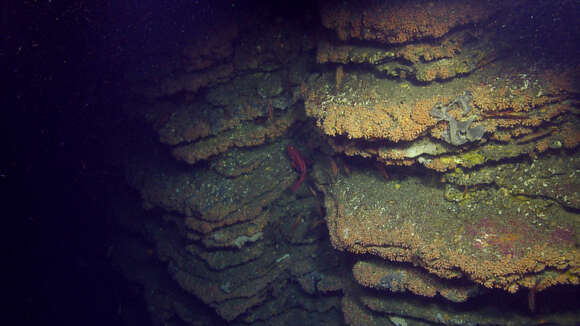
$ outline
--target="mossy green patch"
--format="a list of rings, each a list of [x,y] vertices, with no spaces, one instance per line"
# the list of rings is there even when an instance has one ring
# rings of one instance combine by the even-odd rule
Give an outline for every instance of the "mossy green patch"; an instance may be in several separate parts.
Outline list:
[[[474,150],[472,151],[466,152],[459,155],[457,157],[456,163],[467,167],[471,167],[485,163],[486,159],[486,157],[478,150]]]

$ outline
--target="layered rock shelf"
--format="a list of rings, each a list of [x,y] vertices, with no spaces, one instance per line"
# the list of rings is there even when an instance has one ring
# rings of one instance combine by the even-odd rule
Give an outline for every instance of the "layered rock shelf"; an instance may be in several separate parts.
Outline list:
[[[567,299],[580,293],[580,119],[580,60],[569,51],[549,50],[545,34],[519,26],[531,15],[544,9],[527,7],[524,1],[319,1],[316,10],[296,18],[271,17],[268,10],[246,13],[222,26],[211,26],[172,56],[160,58],[152,72],[146,69],[150,62],[138,63],[128,74],[127,115],[146,123],[154,136],[138,138],[139,147],[127,159],[128,181],[139,194],[145,210],[142,219],[129,215],[122,225],[143,239],[121,238],[113,258],[125,275],[159,294],[146,297],[152,316],[161,324],[177,317],[181,324],[197,325],[195,315],[204,316],[205,325],[219,321],[233,325],[536,325],[576,325],[580,320],[580,307]],[[151,266],[151,273],[135,272],[127,265],[130,250],[149,252],[138,257],[139,266]],[[569,22],[561,10],[571,4],[556,2],[551,13]],[[566,308],[558,311],[548,298],[566,301]],[[192,311],[190,301],[206,307],[208,311]],[[561,48],[573,49],[573,41],[563,38]],[[580,35],[577,24],[570,33]]]

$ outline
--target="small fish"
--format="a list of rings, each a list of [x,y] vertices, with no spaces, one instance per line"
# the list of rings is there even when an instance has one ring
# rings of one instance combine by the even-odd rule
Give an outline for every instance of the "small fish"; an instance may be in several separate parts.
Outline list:
[[[306,163],[301,153],[292,145],[287,145],[287,152],[291,160],[292,167],[298,172],[299,172],[299,176],[294,183],[292,187],[292,191],[296,192],[299,187],[306,177],[307,171]]]

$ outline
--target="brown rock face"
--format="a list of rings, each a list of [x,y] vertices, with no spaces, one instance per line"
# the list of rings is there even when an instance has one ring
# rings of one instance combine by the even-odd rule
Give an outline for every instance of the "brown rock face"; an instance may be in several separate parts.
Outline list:
[[[167,324],[173,317],[195,326],[197,314],[234,325],[436,325],[526,325],[537,324],[576,325],[580,319],[580,307],[565,295],[580,293],[580,109],[580,59],[573,54],[580,30],[565,13],[572,5],[566,1],[538,8],[526,1],[320,1],[317,12],[291,19],[270,15],[267,11],[245,12],[230,23],[193,39],[153,73],[132,80],[128,113],[149,123],[159,141],[142,141],[141,150],[128,158],[129,183],[139,192],[147,216],[127,217],[128,228],[146,239],[147,246],[123,238],[115,258],[124,274],[151,290],[147,300],[156,319]],[[296,172],[285,149],[290,145],[298,148],[305,165]],[[139,273],[126,263],[134,250],[141,266],[156,266]],[[548,48],[553,38],[542,34],[551,29],[562,33],[558,49]],[[304,181],[295,192],[288,189],[305,168]],[[191,307],[194,300],[211,312],[198,312]],[[529,17],[550,16],[535,27]],[[555,20],[575,25],[564,33]]]

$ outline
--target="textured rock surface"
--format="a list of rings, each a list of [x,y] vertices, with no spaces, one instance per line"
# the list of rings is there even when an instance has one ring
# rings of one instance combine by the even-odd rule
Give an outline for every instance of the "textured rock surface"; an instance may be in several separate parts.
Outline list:
[[[128,181],[139,193],[147,213],[126,220],[124,227],[145,240],[121,237],[114,257],[124,274],[152,292],[145,298],[158,325],[177,320],[182,324],[279,325],[524,325],[548,323],[574,326],[580,319],[577,303],[565,302],[579,293],[580,275],[580,156],[577,147],[580,142],[578,58],[541,52],[544,40],[521,23],[547,8],[525,11],[523,2],[475,1],[416,1],[374,2],[318,1],[318,12],[292,20],[262,12],[244,13],[230,23],[189,41],[181,51],[160,61],[153,72],[136,69],[129,78],[131,93],[126,109],[130,116],[147,122],[155,133],[154,140],[139,139],[127,163]],[[298,148],[306,170],[305,181],[296,191],[289,189],[298,176],[286,151],[288,144]],[[132,250],[138,253],[130,262],[149,267],[137,272],[126,262]],[[192,302],[206,309],[198,312],[189,306]]]
[[[354,169],[349,178],[341,178],[329,188],[326,194],[327,222],[333,244],[336,248],[358,254],[372,254],[392,261],[413,263],[442,278],[452,279],[463,277],[489,288],[500,288],[514,293],[521,287],[535,287],[539,281],[553,283],[556,278],[565,284],[578,282],[580,254],[575,246],[579,224],[574,222],[578,217],[558,206],[546,207],[542,214],[551,216],[551,223],[542,223],[538,215],[543,210],[531,211],[528,205],[518,205],[500,189],[489,189],[485,191],[486,204],[475,201],[471,204],[460,204],[442,200],[446,194],[443,188],[424,186],[419,179],[410,177],[400,183],[386,182],[376,173]],[[561,237],[562,230],[567,230],[568,237]],[[570,273],[577,276],[569,278]]]

